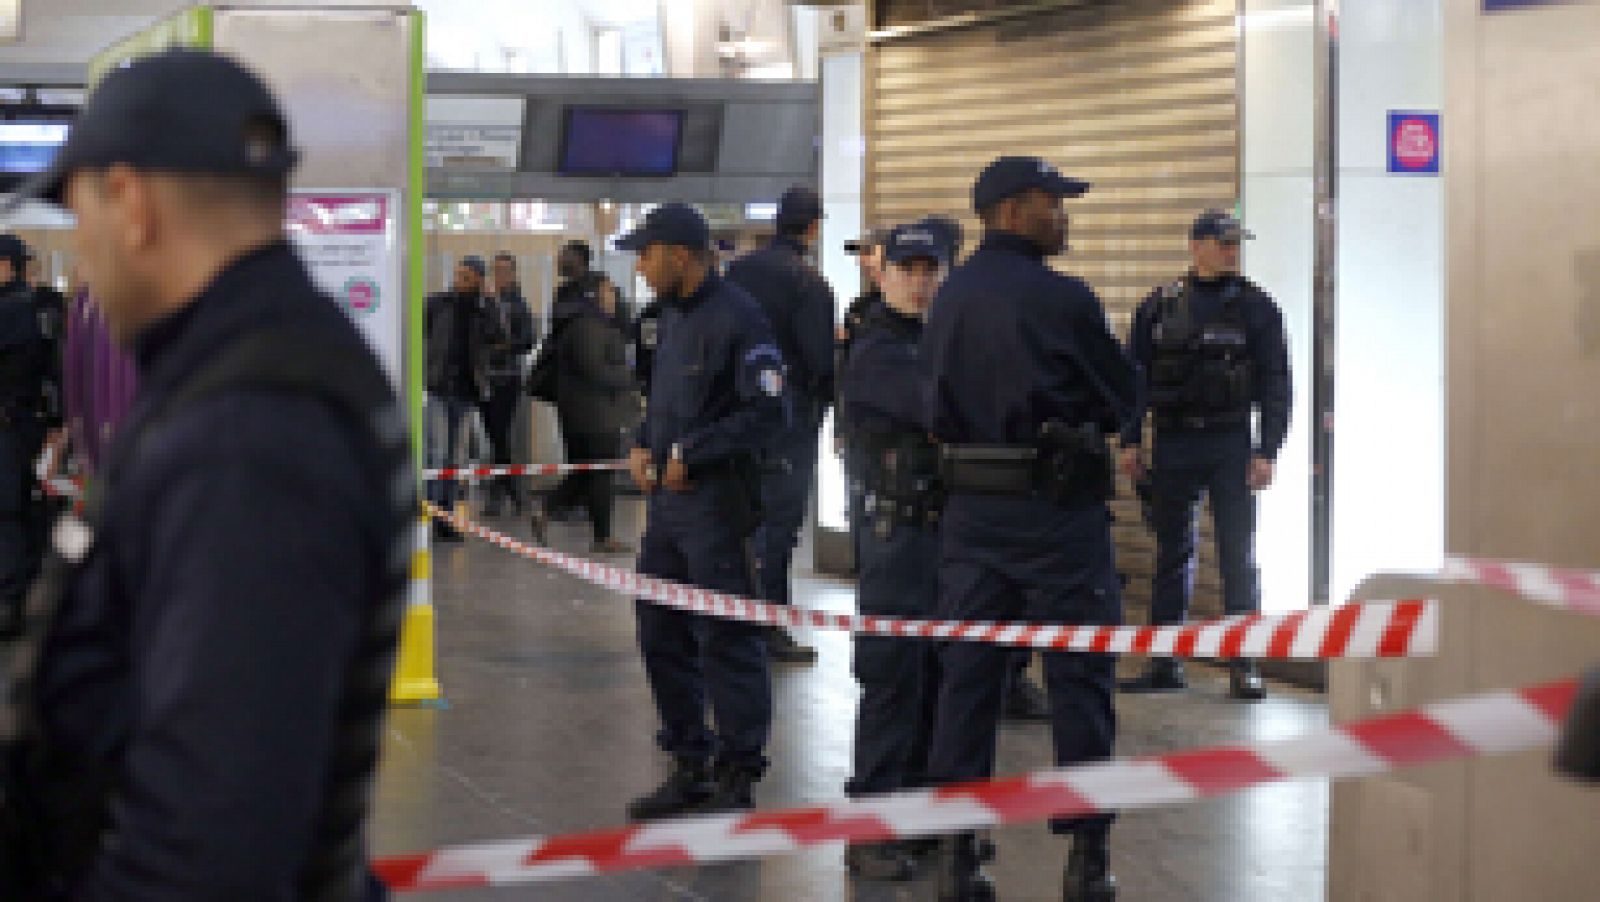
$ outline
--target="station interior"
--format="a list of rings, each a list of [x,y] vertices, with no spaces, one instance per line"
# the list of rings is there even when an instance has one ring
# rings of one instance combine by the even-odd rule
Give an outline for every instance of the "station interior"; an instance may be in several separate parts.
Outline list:
[[[283,103],[303,157],[293,196],[379,202],[386,226],[370,250],[376,311],[356,311],[412,405],[422,456],[435,460],[439,415],[418,383],[423,298],[448,289],[463,257],[513,259],[539,341],[549,337],[562,247],[585,241],[629,319],[651,304],[652,290],[618,240],[665,202],[693,204],[709,222],[720,266],[766,244],[785,191],[805,185],[823,202],[814,262],[843,314],[867,286],[848,242],[935,213],[960,222],[969,254],[984,234],[969,193],[980,170],[997,156],[1036,155],[1093,188],[1068,204],[1070,249],[1050,264],[1087,282],[1119,339],[1150,292],[1185,275],[1195,216],[1222,209],[1248,228],[1241,268],[1282,310],[1293,377],[1293,416],[1272,487],[1259,493],[1255,538],[1263,616],[1321,623],[1362,602],[1427,599],[1431,651],[1409,657],[1262,657],[1267,697],[1251,704],[1230,697],[1225,663],[1196,653],[1186,692],[1116,696],[1119,761],[1284,743],[1424,706],[1576,677],[1600,660],[1600,621],[1479,582],[1436,577],[1459,561],[1525,562],[1552,568],[1600,568],[1600,491],[1593,476],[1600,424],[1600,3],[1473,0],[462,0],[219,3],[185,8],[175,0],[0,0],[0,194],[40,168],[34,150],[60,140],[106,70],[139,53],[190,43],[230,53],[257,70]],[[444,545],[422,534],[367,836],[374,858],[622,827],[628,800],[661,780],[665,766],[629,593],[475,536]],[[1119,804],[1110,860],[1126,902],[1474,902],[1587,900],[1600,896],[1600,795],[1551,763],[1560,721],[1531,747],[1395,760],[1329,775],[1218,776],[1189,801]],[[416,892],[418,899],[646,900],[935,900],[934,875],[896,882],[860,878],[837,839],[766,853]],[[771,768],[755,790],[758,813],[844,802],[859,693],[849,631],[795,629],[817,660],[772,666]],[[830,418],[818,436],[819,462],[792,573],[796,607],[846,615],[858,612],[846,473]],[[992,829],[998,899],[1059,900],[1065,847],[1040,814]],[[662,113],[673,128],[664,164],[620,173],[582,163],[583,115]],[[492,480],[466,477],[456,513],[525,547],[538,544],[627,574],[633,557],[592,553],[587,521],[558,518],[541,537],[526,516],[486,512]],[[1110,506],[1126,624],[1147,624],[1157,546],[1125,475]],[[41,282],[80,295],[70,214],[31,203],[0,225],[34,248]],[[561,465],[565,452],[554,405],[521,398],[506,460]],[[997,777],[1052,767],[1050,725],[1009,719],[1000,726]],[[1211,518],[1202,516],[1192,620],[1224,616]],[[615,538],[636,550],[646,525],[647,499],[617,472]],[[449,466],[493,465],[486,423],[473,417]],[[519,477],[532,504],[562,477]],[[1118,673],[1138,674],[1147,656],[1127,653]],[[293,236],[316,255],[317,233]]]

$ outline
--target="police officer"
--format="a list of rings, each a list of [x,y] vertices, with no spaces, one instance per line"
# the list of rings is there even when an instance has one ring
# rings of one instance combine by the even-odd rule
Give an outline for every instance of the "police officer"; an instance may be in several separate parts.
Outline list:
[[[46,426],[43,418],[46,390],[54,372],[52,343],[45,331],[50,320],[42,314],[37,293],[26,277],[27,262],[31,256],[25,243],[14,235],[0,235],[0,638],[13,635],[19,626],[23,599],[36,571],[39,552],[33,525],[35,482],[32,463],[43,443]]]
[[[943,447],[945,491],[938,616],[958,620],[1114,624],[1121,621],[1120,587],[1113,560],[1107,503],[1112,487],[1112,462],[1101,433],[1117,431],[1134,409],[1135,370],[1108,328],[1102,305],[1084,281],[1052,271],[1045,260],[1065,250],[1067,221],[1062,199],[1081,195],[1089,187],[1036,158],[1001,157],[977,178],[972,198],[986,230],[978,249],[952,273],[932,305],[921,349],[931,379],[927,425]],[[939,700],[930,751],[930,775],[936,783],[960,782],[992,776],[997,729],[1013,650],[958,641],[942,648]],[[1056,763],[1066,765],[1107,758],[1115,740],[1113,657],[1099,654],[1054,652],[1043,655]],[[1108,864],[1109,815],[1056,821],[1054,831],[1073,836],[1062,897],[1069,902],[1105,902],[1116,895]],[[952,841],[941,885],[946,900],[993,899],[993,886],[982,872],[985,845],[969,834]]]
[[[782,195],[776,219],[777,235],[768,246],[738,259],[728,266],[727,279],[750,293],[764,309],[788,366],[792,420],[774,450],[774,458],[763,480],[764,521],[758,539],[762,597],[779,604],[791,604],[790,565],[807,511],[807,502],[815,473],[821,418],[833,398],[835,299],[827,283],[808,258],[818,239],[822,214],[821,200],[811,188],[794,187]],[[774,659],[784,663],[808,663],[816,659],[816,649],[798,643],[781,627],[771,627],[766,637]]]
[[[1181,624],[1187,616],[1192,591],[1195,554],[1195,508],[1202,494],[1210,497],[1227,615],[1256,613],[1261,605],[1254,555],[1255,493],[1268,487],[1289,425],[1292,397],[1287,341],[1281,311],[1267,293],[1239,273],[1240,241],[1251,237],[1229,213],[1212,210],[1198,216],[1190,232],[1193,267],[1183,279],[1153,292],[1138,308],[1129,341],[1130,354],[1144,367],[1142,393],[1155,421],[1155,453],[1148,469],[1141,451],[1144,413],[1130,422],[1122,437],[1124,469],[1137,480],[1149,475],[1152,526],[1157,538],[1157,559],[1152,588],[1151,621],[1156,624]],[[1178,690],[1186,685],[1181,663],[1171,657],[1155,657],[1142,675],[1123,684],[1125,691]],[[1253,661],[1230,661],[1230,696],[1243,700],[1259,700],[1265,689]]]
[[[683,204],[666,204],[650,212],[638,229],[619,240],[618,249],[639,253],[637,268],[662,305],[651,395],[628,462],[633,479],[650,498],[637,569],[643,573],[742,596],[755,591],[751,537],[760,521],[759,455],[778,437],[784,418],[783,361],[761,309],[747,294],[715,273],[709,226],[698,211]],[[764,772],[771,717],[771,687],[766,647],[759,626],[682,612],[640,600],[637,605],[639,643],[661,724],[657,742],[673,759],[673,771],[661,787],[629,805],[629,816],[638,821],[699,810],[745,809],[752,806],[752,788]],[[716,732],[706,722],[708,700]]]
[[[317,289],[286,238],[282,216],[296,158],[284,115],[262,82],[232,60],[206,52],[175,49],[112,71],[94,91],[49,174],[28,189],[75,212],[77,258],[114,334],[139,359],[142,392],[96,479],[85,520],[65,519],[54,530],[53,555],[34,593],[0,725],[0,878],[5,899],[368,899],[383,895],[368,869],[364,828],[408,566],[415,479],[403,409],[367,344],[334,302]]]
[[[881,274],[882,303],[870,307],[858,329],[840,377],[842,401],[840,417],[850,422],[852,469],[866,489],[858,527],[858,608],[862,614],[918,618],[932,617],[937,599],[938,519],[942,502],[936,448],[923,425],[924,378],[917,354],[927,308],[947,270],[947,243],[924,223],[893,229],[884,244],[884,264]],[[854,674],[861,688],[855,736],[853,775],[846,790],[853,798],[909,788],[923,784],[937,672],[933,645],[913,640],[865,636],[855,639]],[[847,857],[853,874],[906,880],[915,875],[918,847],[905,841],[852,846]]]

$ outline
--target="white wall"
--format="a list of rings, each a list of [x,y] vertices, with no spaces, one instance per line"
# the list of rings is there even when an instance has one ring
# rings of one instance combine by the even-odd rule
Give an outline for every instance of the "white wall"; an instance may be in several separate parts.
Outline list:
[[[1340,25],[1338,250],[1332,560],[1331,587],[1335,600],[1342,599],[1368,574],[1381,569],[1431,569],[1443,553],[1444,508],[1444,284],[1442,180],[1438,177],[1387,174],[1387,112],[1440,109],[1442,101],[1442,27],[1440,0],[1343,0]],[[1441,127],[1452,127],[1447,114]]]
[[[1244,222],[1258,237],[1245,245],[1245,273],[1274,296],[1283,311],[1289,336],[1295,386],[1294,411],[1289,438],[1279,458],[1276,484],[1261,495],[1256,549],[1261,568],[1263,610],[1267,612],[1300,609],[1309,603],[1311,478],[1309,428],[1311,357],[1313,321],[1315,98],[1315,35],[1311,0],[1245,0],[1242,20],[1242,210]]]

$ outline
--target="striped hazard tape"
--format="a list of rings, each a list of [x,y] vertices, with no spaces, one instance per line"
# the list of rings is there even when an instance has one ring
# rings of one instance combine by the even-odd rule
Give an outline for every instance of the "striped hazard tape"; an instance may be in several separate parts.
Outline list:
[[[827,843],[858,843],[952,833],[1044,819],[1184,803],[1287,780],[1365,776],[1404,767],[1480,755],[1506,754],[1551,744],[1577,689],[1570,679],[1513,691],[1491,692],[1355,722],[1297,738],[1038,771],[1022,776],[787,810],[678,819],[566,836],[522,838],[381,859],[374,864],[379,876],[396,892],[502,886],[640,869],[703,864],[789,853]]]
[[[582,472],[617,471],[628,469],[625,461],[567,464],[536,464],[467,468],[445,468],[425,470],[423,475],[425,480],[459,480],[511,476],[560,475]]]
[[[1422,574],[1419,578],[1448,583],[1477,585],[1506,591],[1533,602],[1589,616],[1600,616],[1600,572],[1561,568],[1539,564],[1507,562],[1458,556],[1447,556],[1438,574]]]
[[[927,620],[835,613],[767,603],[652,577],[524,543],[429,504],[425,506],[431,516],[525,558],[557,568],[594,585],[686,611],[754,623],[835,630],[859,634],[968,641],[1046,650],[1155,654],[1185,657],[1321,659],[1426,656],[1436,651],[1438,613],[1435,601],[1378,601],[1312,609],[1288,614],[1239,616],[1183,626],[1135,627]]]

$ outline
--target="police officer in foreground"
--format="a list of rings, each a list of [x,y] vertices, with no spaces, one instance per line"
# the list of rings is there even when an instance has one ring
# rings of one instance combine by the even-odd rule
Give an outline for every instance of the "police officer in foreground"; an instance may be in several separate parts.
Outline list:
[[[787,365],[792,418],[773,450],[774,457],[763,480],[764,521],[757,540],[763,598],[778,604],[791,604],[790,566],[807,512],[807,503],[815,476],[821,419],[834,398],[834,293],[809,258],[818,239],[823,212],[819,196],[809,188],[795,186],[782,196],[776,219],[777,234],[768,246],[737,259],[727,269],[727,280],[747,290],[764,309]],[[816,649],[800,644],[784,628],[773,626],[766,635],[774,660],[784,663],[808,663],[816,660]]]
[[[1067,219],[1062,200],[1083,194],[1089,187],[1036,158],[1006,156],[990,164],[977,178],[972,198],[986,230],[978,249],[952,273],[932,305],[922,344],[923,361],[931,380],[927,425],[943,448],[945,491],[938,616],[947,619],[1109,625],[1121,622],[1120,588],[1109,531],[1113,465],[1103,434],[1119,430],[1135,406],[1136,371],[1111,333],[1100,300],[1083,280],[1054,272],[1045,261],[1066,249]],[[941,682],[928,768],[934,783],[952,783],[988,778],[993,774],[997,728],[1014,651],[1000,646],[954,641],[940,651]],[[1110,757],[1115,736],[1113,656],[1052,651],[1043,655],[1056,764],[1071,765]],[[1104,902],[1116,896],[1108,865],[1109,815],[1053,821],[1053,830],[1072,837],[1062,896],[1068,902]],[[991,900],[995,889],[982,871],[986,845],[970,833],[950,841],[941,889],[945,900]]]
[[[862,614],[928,619],[936,608],[939,553],[938,520],[942,505],[937,449],[923,425],[925,379],[917,356],[926,311],[947,270],[948,244],[923,223],[895,228],[884,243],[884,264],[880,277],[882,302],[867,309],[840,375],[842,403],[839,415],[850,423],[852,474],[864,484],[864,504],[857,514],[858,609]],[[852,798],[923,786],[937,675],[934,645],[900,638],[859,636],[855,639],[853,669],[861,691],[854,741],[854,772],[845,790]],[[927,843],[915,841],[853,845],[846,854],[852,873],[870,878],[911,879]]]
[[[650,398],[629,459],[632,478],[650,498],[637,569],[642,573],[747,597],[756,589],[751,539],[760,521],[760,455],[777,437],[784,423],[783,361],[761,309],[747,294],[715,273],[709,226],[698,211],[683,204],[666,204],[655,209],[616,247],[638,253],[637,268],[662,305]],[[662,786],[628,806],[631,819],[648,820],[697,811],[746,809],[752,806],[752,788],[764,773],[771,718],[771,684],[766,647],[760,626],[688,613],[641,600],[637,604],[638,640],[661,724],[657,742],[673,759],[673,770]]]
[[[1260,596],[1254,556],[1255,494],[1272,484],[1276,458],[1287,436],[1292,400],[1290,367],[1282,313],[1269,294],[1239,273],[1239,244],[1250,236],[1233,216],[1215,209],[1198,216],[1191,229],[1192,268],[1185,277],[1152,293],[1138,308],[1129,340],[1129,350],[1144,372],[1141,396],[1154,416],[1154,456],[1148,465],[1142,453],[1143,411],[1126,426],[1122,439],[1124,469],[1137,481],[1149,477],[1150,519],[1158,543],[1152,591],[1151,622],[1159,625],[1184,623],[1193,590],[1196,507],[1202,495],[1208,496],[1213,514],[1226,615],[1259,612]],[[1125,692],[1178,690],[1187,686],[1180,661],[1170,657],[1155,657],[1142,675],[1123,684]],[[1230,661],[1230,696],[1244,701],[1264,698],[1264,686],[1253,660]]]
[[[286,238],[283,222],[289,176],[297,159],[283,114],[262,82],[235,62],[207,52],[176,49],[113,70],[95,90],[50,172],[29,191],[72,208],[79,264],[116,337],[136,354],[142,391],[95,483],[84,519],[63,519],[53,532],[53,555],[32,595],[0,724],[0,899],[349,900],[382,897],[367,864],[364,828],[409,560],[415,477],[404,413],[368,345],[336,304],[317,289]]]
[[[39,550],[32,519],[35,501],[34,459],[43,445],[46,429],[44,404],[47,383],[53,379],[53,347],[36,290],[27,279],[27,264],[32,255],[24,242],[12,234],[0,235],[0,638],[12,637],[20,625],[24,597],[37,569]]]

